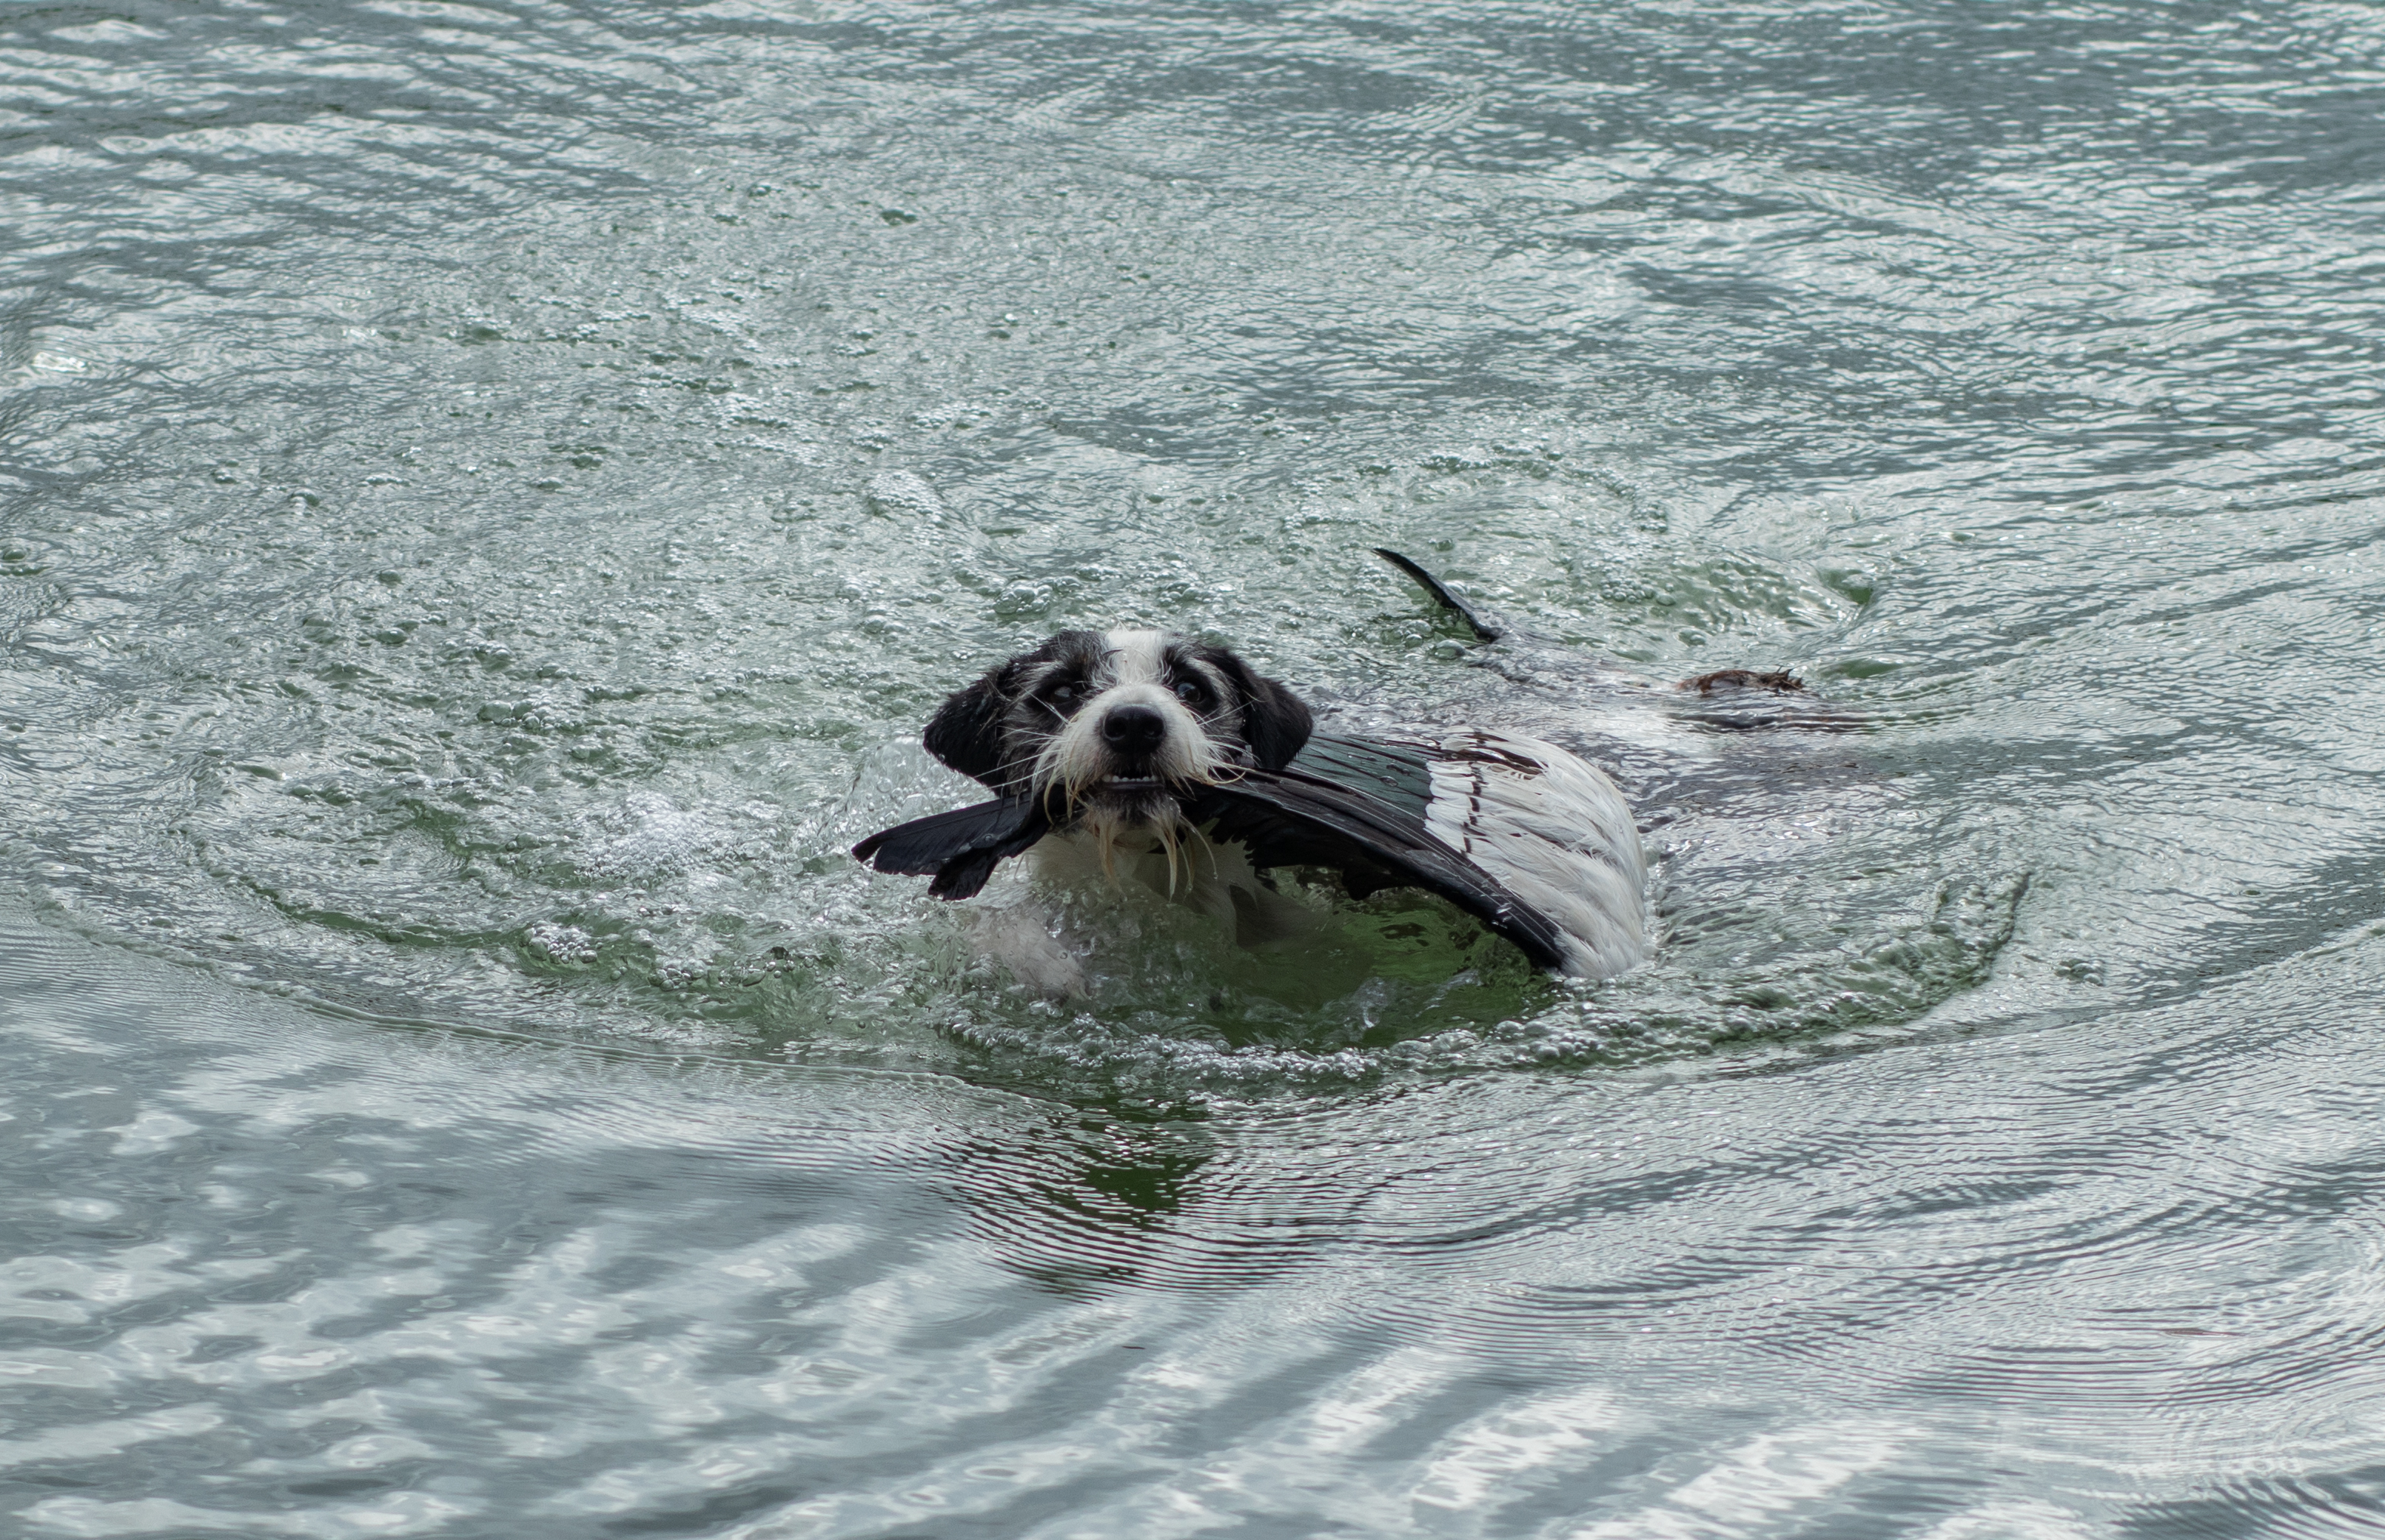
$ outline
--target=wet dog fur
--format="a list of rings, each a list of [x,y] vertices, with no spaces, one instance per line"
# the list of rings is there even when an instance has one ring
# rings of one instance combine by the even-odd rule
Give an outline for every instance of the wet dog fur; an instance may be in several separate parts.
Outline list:
[[[1308,706],[1280,682],[1263,677],[1226,647],[1164,631],[1068,630],[997,666],[947,700],[925,729],[924,744],[938,759],[1004,795],[1043,797],[1057,831],[1035,849],[1039,874],[1064,881],[1136,876],[1231,924],[1243,940],[1288,927],[1292,906],[1276,901],[1237,852],[1203,845],[1197,863],[1192,856],[1198,835],[1183,819],[1178,794],[1254,769],[1281,770],[1309,739],[1313,723]],[[1081,965],[1043,916],[1009,910],[977,912],[970,923],[980,949],[998,956],[1029,987],[1061,995],[1081,990]]]
[[[1280,682],[1261,677],[1235,654],[1220,646],[1155,630],[1074,630],[1056,634],[1033,651],[1007,661],[948,700],[925,730],[924,744],[943,762],[1005,795],[1042,794],[1054,808],[1058,827],[1086,835],[1104,851],[1147,834],[1171,846],[1183,834],[1176,794],[1252,768],[1279,770],[1294,757],[1311,734],[1309,708]]]

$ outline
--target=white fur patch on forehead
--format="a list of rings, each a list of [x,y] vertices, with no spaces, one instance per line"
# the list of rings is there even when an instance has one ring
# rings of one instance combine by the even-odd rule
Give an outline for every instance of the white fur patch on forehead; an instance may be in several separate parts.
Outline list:
[[[1106,652],[1104,662],[1105,682],[1116,684],[1156,684],[1164,678],[1168,636],[1162,631],[1117,629],[1103,633]]]

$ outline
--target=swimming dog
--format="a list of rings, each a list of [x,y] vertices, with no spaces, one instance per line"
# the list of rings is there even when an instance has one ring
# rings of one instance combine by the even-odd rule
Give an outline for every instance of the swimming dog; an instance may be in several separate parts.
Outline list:
[[[862,840],[853,853],[882,871],[934,876],[930,892],[955,900],[978,893],[999,861],[1030,851],[1042,876],[1065,880],[1139,880],[1217,915],[1248,943],[1297,928],[1298,908],[1279,897],[1267,873],[1278,867],[1326,868],[1357,899],[1384,887],[1413,886],[1441,894],[1517,944],[1536,965],[1577,977],[1611,977],[1645,960],[1644,859],[1630,808],[1609,776],[1579,755],[1544,739],[1478,727],[1397,739],[1320,734],[1301,697],[1216,642],[1152,630],[1068,630],[998,664],[948,699],[927,726],[923,743],[937,758],[997,792],[997,801],[910,823]],[[980,939],[1027,982],[1057,993],[1074,992],[1079,967],[1039,918],[1013,913],[980,921]],[[1685,689],[1801,689],[1789,676],[1729,673],[1686,682]],[[1411,562],[1383,552],[1489,640],[1500,634]]]

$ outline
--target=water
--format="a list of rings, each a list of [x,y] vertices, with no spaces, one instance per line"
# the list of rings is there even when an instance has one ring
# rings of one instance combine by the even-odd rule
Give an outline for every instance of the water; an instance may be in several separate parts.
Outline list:
[[[1930,1540],[2369,1533],[2385,1501],[2385,840],[2377,832],[2385,426],[2379,12],[2325,4],[1875,6],[456,5],[19,6],[6,16],[0,501],[0,928],[8,1172],[0,1508],[27,1534],[1930,1536]],[[1544,981],[1412,897],[1342,906],[1310,951],[1243,958],[1155,906],[1120,908],[1094,996],[1060,1007],[1007,990],[916,881],[868,876],[842,853],[863,832],[968,797],[914,742],[941,693],[1022,643],[1069,624],[1165,624],[1224,636],[1346,726],[1488,717],[1593,737],[1615,726],[1574,660],[1605,656],[1656,677],[1790,666],[1860,723],[1718,758],[1695,743],[1604,740],[1652,824],[1658,961],[1603,986]],[[1366,550],[1406,549],[1555,645],[1473,655]]]

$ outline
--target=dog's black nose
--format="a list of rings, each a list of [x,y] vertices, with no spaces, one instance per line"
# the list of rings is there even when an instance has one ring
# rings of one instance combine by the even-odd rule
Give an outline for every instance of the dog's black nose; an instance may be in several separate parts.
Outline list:
[[[1166,736],[1167,724],[1158,711],[1147,705],[1124,703],[1109,711],[1102,721],[1101,733],[1105,744],[1123,754],[1138,756],[1148,755],[1158,748]]]

